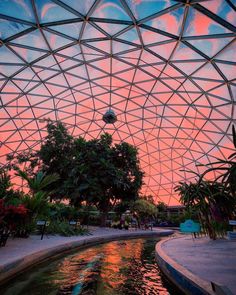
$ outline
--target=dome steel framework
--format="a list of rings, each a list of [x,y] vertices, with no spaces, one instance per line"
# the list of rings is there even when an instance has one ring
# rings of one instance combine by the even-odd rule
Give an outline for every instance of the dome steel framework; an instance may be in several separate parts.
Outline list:
[[[140,159],[142,168],[145,172],[145,183],[142,193],[155,195],[157,201],[162,200],[169,204],[177,204],[178,198],[172,190],[177,183],[194,177],[183,170],[190,169],[200,172],[203,168],[194,166],[198,163],[207,163],[220,157],[225,159],[232,150],[231,137],[231,126],[235,119],[236,55],[236,4],[235,0],[175,0],[85,0],[1,0],[0,5],[0,112],[1,164],[6,163],[6,154],[15,154],[28,149],[37,150],[46,133],[45,126],[48,119],[53,121],[60,120],[66,124],[72,134],[76,136],[81,135],[89,139],[99,137],[104,131],[112,134],[115,141],[127,141],[139,148]],[[102,118],[108,109],[112,109],[117,117],[113,124],[106,124]]]

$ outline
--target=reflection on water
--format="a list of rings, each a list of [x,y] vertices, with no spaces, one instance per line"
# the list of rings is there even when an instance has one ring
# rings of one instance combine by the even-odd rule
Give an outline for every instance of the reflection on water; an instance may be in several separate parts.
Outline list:
[[[26,273],[10,284],[1,294],[8,295],[94,295],[136,295],[154,295],[156,294],[165,295],[169,294],[174,295],[181,294],[177,290],[173,290],[163,278],[155,262],[154,248],[157,240],[139,239],[126,241],[118,241],[96,246],[73,254],[52,262],[48,262],[34,270]]]

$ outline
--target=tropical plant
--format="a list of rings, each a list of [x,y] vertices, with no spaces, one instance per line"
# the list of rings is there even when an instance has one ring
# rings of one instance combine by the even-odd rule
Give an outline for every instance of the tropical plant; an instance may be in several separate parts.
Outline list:
[[[203,227],[205,228],[211,239],[216,239],[216,233],[215,228],[213,225],[217,220],[221,220],[223,222],[228,219],[233,212],[235,207],[235,199],[224,186],[220,183],[205,181],[201,180],[199,183],[199,181],[187,183],[181,183],[175,187],[175,191],[180,193],[180,202],[186,206],[187,210],[191,209],[196,210]]]
[[[57,173],[49,174],[51,175],[46,175],[46,173],[41,171],[37,172],[35,176],[31,177],[26,173],[28,172],[18,169],[16,175],[21,177],[21,178],[27,182],[29,188],[33,195],[34,194],[43,191],[48,191],[49,186],[53,183],[60,179],[59,175]]]
[[[38,218],[39,215],[47,214],[49,210],[49,205],[48,205],[50,190],[48,189],[51,184],[55,182],[59,179],[59,175],[55,173],[51,175],[47,175],[44,173],[40,171],[35,175],[32,177],[28,175],[26,171],[23,171],[19,169],[17,169],[17,171],[16,175],[21,177],[21,178],[27,182],[30,192],[31,195],[25,195],[22,199],[23,204],[24,204],[29,211],[29,214],[30,218],[29,222],[33,222],[34,220]]]
[[[221,174],[220,175],[216,177],[215,182],[221,181],[221,182],[224,186],[224,188],[229,187],[231,193],[236,199],[236,151],[234,151],[228,158],[227,160],[223,159],[219,159],[215,162],[209,163],[205,165],[208,166],[212,166],[206,170],[201,176],[199,180],[200,183],[205,176],[205,175],[212,171],[217,171]],[[232,127],[232,131],[233,143],[235,150],[236,148],[236,131],[234,125]],[[204,165],[200,165],[198,166],[202,166]]]

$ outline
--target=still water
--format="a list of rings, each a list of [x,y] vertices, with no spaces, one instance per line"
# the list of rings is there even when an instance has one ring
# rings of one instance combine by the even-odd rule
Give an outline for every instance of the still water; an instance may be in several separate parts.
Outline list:
[[[158,240],[154,239],[134,239],[136,240],[117,241],[99,245],[86,249],[77,251],[53,261],[47,262],[25,273],[10,283],[2,290],[1,295],[100,295],[153,295],[157,294],[164,295],[180,295],[181,293],[174,289],[163,277],[155,261],[155,252],[154,254],[155,245]]]

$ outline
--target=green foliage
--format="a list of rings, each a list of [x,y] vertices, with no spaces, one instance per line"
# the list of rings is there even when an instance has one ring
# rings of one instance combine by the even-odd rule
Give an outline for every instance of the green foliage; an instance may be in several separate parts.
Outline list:
[[[133,206],[132,211],[136,212],[141,219],[148,217],[156,217],[157,213],[157,209],[155,205],[148,201],[144,199],[141,198],[135,201]]]
[[[47,175],[58,174],[60,178],[59,180],[51,184],[50,188],[53,192],[52,197],[55,199],[62,199],[70,195],[71,190],[66,185],[66,181],[68,178],[68,173],[71,169],[73,165],[74,145],[74,140],[72,136],[68,132],[65,126],[59,121],[57,122],[49,122],[47,126],[47,130],[48,134],[45,139],[38,154],[39,161],[42,163],[42,171],[46,172]]]
[[[180,183],[175,189],[180,195],[180,202],[184,204],[188,209],[192,209],[199,214],[199,218],[201,222],[203,227],[205,227],[211,239],[215,239],[217,236],[216,232],[214,228],[213,223],[217,221],[217,219],[224,223],[233,214],[235,209],[236,201],[235,197],[231,195],[229,191],[221,183],[205,181],[201,180],[194,183]]]
[[[88,234],[89,233],[87,229],[80,226],[76,226],[76,227],[70,225],[68,221],[51,221],[47,229],[47,233],[50,234],[58,234],[64,236],[72,236]]]
[[[31,196],[30,195],[26,195],[22,198],[22,202],[29,211],[31,219],[35,220],[41,215],[47,215],[49,212],[49,205],[48,201],[47,192],[40,191]],[[32,220],[29,221],[32,222]]]
[[[19,176],[26,181],[31,192],[34,194],[41,191],[48,192],[49,195],[49,193],[48,189],[51,184],[59,180],[60,176],[56,173],[52,173],[54,174],[47,175],[41,171],[37,172],[37,174],[32,177],[30,177],[26,171],[23,171],[19,169],[17,169],[17,171],[16,175]]]
[[[51,219],[56,220],[76,220],[81,216],[78,210],[79,209],[72,206],[63,204],[64,203],[56,203],[52,204],[51,202],[50,207],[50,212],[49,214]]]
[[[18,157],[13,166],[16,170],[18,175],[27,182],[32,195],[42,191],[50,192],[50,199],[69,199],[71,205],[79,208],[83,202],[96,206],[101,213],[102,224],[104,223],[107,214],[116,202],[126,202],[137,199],[142,185],[143,173],[140,168],[137,149],[133,146],[125,142],[118,144],[113,144],[111,135],[104,133],[100,138],[86,141],[84,138],[75,138],[71,136],[65,126],[60,122],[49,122],[47,126],[48,135],[46,137],[39,152],[35,153],[25,153]],[[29,163],[29,166],[23,171],[19,168],[22,163]],[[31,202],[40,203],[40,199],[36,199]],[[27,198],[28,206],[34,207]],[[37,211],[33,208],[32,212]],[[14,162],[13,157],[10,158]]]
[[[12,185],[10,181],[10,176],[9,176],[4,168],[0,168],[0,199],[4,198],[9,191],[9,189],[10,189]]]

